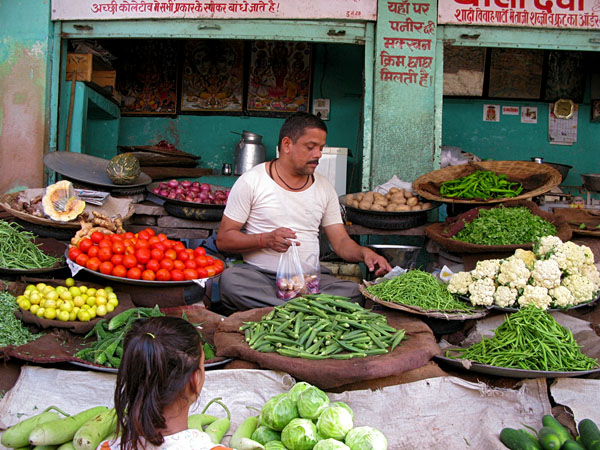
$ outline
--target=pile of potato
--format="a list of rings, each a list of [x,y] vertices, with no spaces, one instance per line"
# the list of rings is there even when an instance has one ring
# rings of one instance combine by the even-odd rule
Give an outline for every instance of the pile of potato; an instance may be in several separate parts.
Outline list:
[[[354,194],[349,194],[345,196],[344,203],[348,206],[365,210],[376,211],[397,212],[426,210],[432,207],[431,202],[421,202],[417,196],[412,191],[393,187],[385,194],[371,191]]]

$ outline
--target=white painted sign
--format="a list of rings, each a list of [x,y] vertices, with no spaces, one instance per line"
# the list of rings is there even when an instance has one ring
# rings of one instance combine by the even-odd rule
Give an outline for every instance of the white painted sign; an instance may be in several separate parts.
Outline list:
[[[106,20],[129,19],[333,19],[375,21],[377,16],[377,0],[183,0],[52,0],[51,20]]]
[[[600,0],[439,0],[438,11],[438,24],[512,26],[524,27],[570,29],[600,29]]]

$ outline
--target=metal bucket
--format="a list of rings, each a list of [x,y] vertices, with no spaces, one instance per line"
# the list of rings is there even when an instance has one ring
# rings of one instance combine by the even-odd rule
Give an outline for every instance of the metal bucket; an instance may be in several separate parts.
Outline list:
[[[593,174],[590,173],[586,174],[581,174],[583,185],[584,188],[589,191],[600,192],[600,174]]]

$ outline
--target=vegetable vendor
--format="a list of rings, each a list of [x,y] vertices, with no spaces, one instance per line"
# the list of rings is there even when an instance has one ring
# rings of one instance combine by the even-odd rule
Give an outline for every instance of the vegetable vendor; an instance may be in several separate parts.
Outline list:
[[[222,273],[219,285],[223,305],[232,310],[243,310],[281,304],[285,301],[277,296],[276,273],[281,254],[285,253],[294,241],[297,245],[300,260],[305,261],[319,256],[319,228],[322,227],[335,253],[348,262],[362,262],[377,276],[387,273],[391,268],[387,260],[370,249],[359,245],[350,238],[343,223],[336,191],[328,179],[315,172],[326,141],[327,127],[321,119],[309,113],[299,112],[293,114],[284,122],[279,135],[279,158],[255,166],[243,174],[232,187],[220,226],[216,242],[219,251],[242,254],[244,262],[227,269]],[[363,300],[356,283],[339,279],[320,270],[320,292],[347,297],[358,303]]]

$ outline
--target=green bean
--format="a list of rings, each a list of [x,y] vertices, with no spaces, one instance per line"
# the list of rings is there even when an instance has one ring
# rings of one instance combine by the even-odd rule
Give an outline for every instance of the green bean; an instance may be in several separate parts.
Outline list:
[[[547,312],[533,306],[520,309],[511,315],[507,315],[504,322],[495,330],[495,336],[488,338],[483,337],[481,341],[463,349],[453,349],[446,352],[447,356],[457,359],[465,359],[493,366],[542,371],[584,371],[593,369],[598,367],[598,360],[587,356],[581,352],[581,348],[574,339],[572,332],[562,326]],[[452,351],[458,352],[460,356],[453,356]]]
[[[493,198],[505,198],[518,196],[524,189],[520,183],[509,181],[507,175],[489,171],[478,170],[471,174],[457,179],[443,182],[440,187],[440,193],[443,197],[471,199],[478,198],[486,200]]]
[[[432,274],[416,269],[407,272],[398,276],[367,287],[368,292],[381,300],[395,303],[419,307],[424,310],[447,311],[459,311],[467,313],[474,313],[475,309],[466,303],[455,298],[455,296],[448,292],[446,286],[435,278]]]
[[[35,235],[24,230],[22,226],[14,222],[7,222],[0,219],[0,267],[11,269],[29,269],[50,268],[60,261],[62,261],[62,257],[58,258],[49,255],[45,253],[34,243]]]

